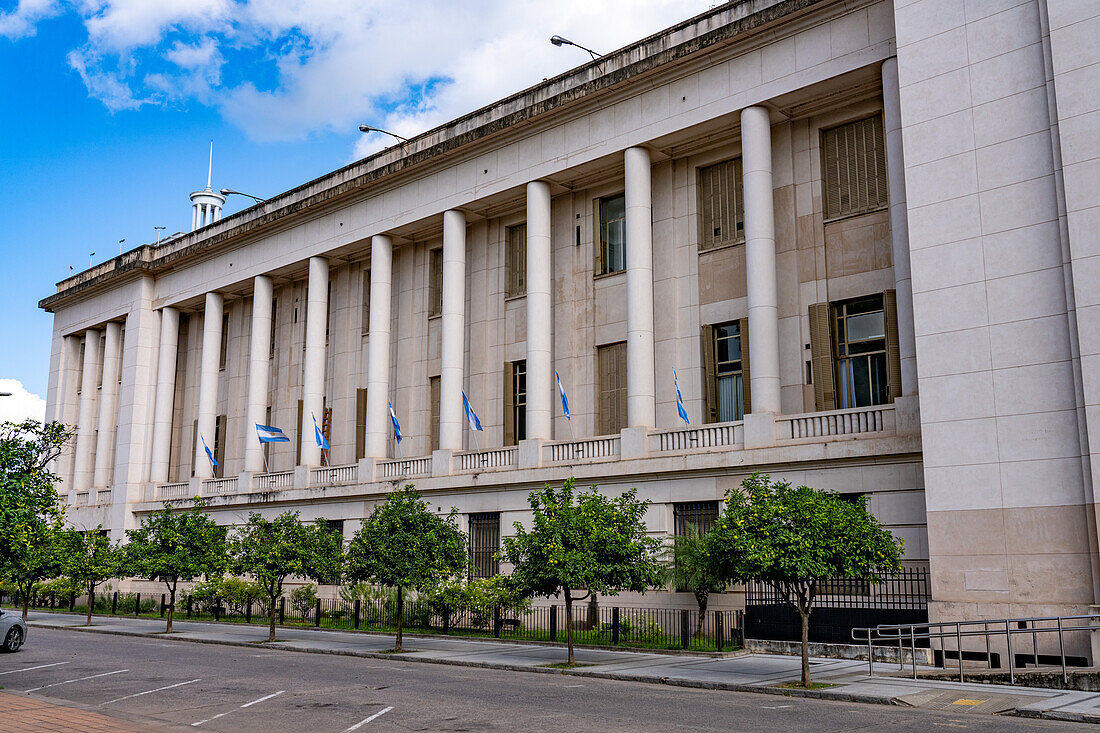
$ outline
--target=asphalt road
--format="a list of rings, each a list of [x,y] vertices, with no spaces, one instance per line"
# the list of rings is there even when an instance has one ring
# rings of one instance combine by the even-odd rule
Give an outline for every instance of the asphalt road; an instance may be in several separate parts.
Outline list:
[[[33,628],[28,644],[17,654],[0,655],[0,684],[7,693],[24,694],[129,720],[146,730],[243,731],[274,733],[409,730],[486,731],[765,731],[927,731],[932,728],[990,732],[1083,729],[1087,726],[1003,717],[788,698],[760,694],[686,689],[647,684],[409,662],[302,653]]]

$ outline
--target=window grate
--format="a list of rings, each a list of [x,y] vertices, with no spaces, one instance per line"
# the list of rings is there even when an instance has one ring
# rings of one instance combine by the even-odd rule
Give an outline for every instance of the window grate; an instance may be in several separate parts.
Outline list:
[[[713,528],[717,520],[719,510],[717,501],[702,501],[698,502],[683,502],[674,504],[674,530],[676,536],[688,536],[688,525],[693,525],[700,534],[704,534]]]
[[[488,512],[469,514],[469,546],[471,565],[471,577],[486,578],[499,574],[500,516],[500,512]]]

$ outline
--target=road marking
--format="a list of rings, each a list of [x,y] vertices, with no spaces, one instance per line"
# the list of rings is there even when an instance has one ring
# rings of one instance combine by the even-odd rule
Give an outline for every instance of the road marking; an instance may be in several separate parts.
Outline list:
[[[284,693],[286,690],[282,690],[241,705],[236,709],[242,709],[278,696]],[[220,718],[234,711],[230,710],[225,712],[215,715],[210,718],[196,722],[191,724],[192,727],[196,727]]]
[[[982,704],[988,700],[963,699],[959,699],[950,704],[956,705],[975,706]]]
[[[789,708],[792,706],[790,705],[778,705],[776,706],[760,706],[764,709],[780,709]]]
[[[201,681],[201,678],[197,678],[189,681],[177,683],[146,691],[128,695],[101,703],[101,706],[110,704],[132,698],[138,697],[157,692],[179,687]]]
[[[385,708],[378,712],[368,717],[356,724],[346,729],[343,733],[350,733],[358,729],[362,726],[378,718],[392,710],[392,706]]]
[[[575,684],[573,685],[566,685],[563,687],[568,688],[579,688],[585,686],[582,684]]]
[[[64,661],[60,662],[40,665],[16,670],[12,670],[4,672],[0,672],[0,676],[15,673],[34,670],[44,668],[68,664],[72,661]]]
[[[121,673],[129,672],[129,669],[125,669],[73,679],[29,689],[24,691],[27,693],[56,686],[102,677],[108,676]]]

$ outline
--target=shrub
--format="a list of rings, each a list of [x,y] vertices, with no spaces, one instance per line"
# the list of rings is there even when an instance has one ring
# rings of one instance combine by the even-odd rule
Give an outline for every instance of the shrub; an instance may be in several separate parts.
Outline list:
[[[254,604],[262,594],[262,590],[255,583],[236,577],[228,577],[221,580],[220,594],[224,600],[229,614],[244,616],[250,603]],[[267,615],[265,602],[262,615]]]
[[[297,610],[300,617],[305,618],[312,612],[315,607],[317,599],[316,586],[310,582],[294,589],[291,593],[290,598],[292,606]]]
[[[194,586],[191,591],[193,609],[200,613],[206,613],[213,614],[215,609],[224,605],[225,601],[222,578],[213,577]]]

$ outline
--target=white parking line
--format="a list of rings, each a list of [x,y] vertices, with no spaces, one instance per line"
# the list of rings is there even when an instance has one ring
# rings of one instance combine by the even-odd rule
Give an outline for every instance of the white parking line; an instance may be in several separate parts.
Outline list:
[[[25,693],[67,684],[91,679],[108,676],[116,674],[129,672],[128,668],[109,672],[73,679],[29,689],[24,691]]]
[[[156,692],[175,688],[201,681],[201,678],[197,678],[189,681],[173,684],[133,694],[110,700],[100,704],[102,706],[128,699],[142,696]]]
[[[346,729],[343,733],[350,733],[358,729],[362,726],[378,718],[392,710],[392,705],[368,717],[356,724]]]
[[[0,672],[0,676],[16,673],[40,669],[50,667],[68,664],[72,661],[64,661],[55,663],[39,665],[21,669],[8,671],[4,672]]]
[[[276,692],[244,704],[240,705],[238,709],[246,708],[275,697],[284,693],[286,690],[282,690]],[[210,718],[199,721],[191,724],[192,727],[196,727],[220,718],[234,711],[230,710],[225,712],[215,715]]]

